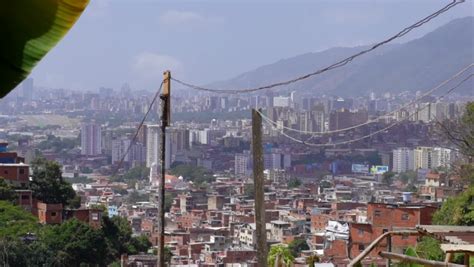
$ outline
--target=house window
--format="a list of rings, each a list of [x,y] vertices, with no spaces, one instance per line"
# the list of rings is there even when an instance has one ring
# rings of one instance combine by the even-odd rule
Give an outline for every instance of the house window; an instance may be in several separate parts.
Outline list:
[[[359,244],[358,247],[359,247],[359,251],[363,251],[365,249],[365,245],[361,244]]]
[[[403,234],[401,237],[402,240],[407,240],[409,236],[408,234]]]
[[[26,200],[27,200],[29,199],[29,195],[23,195],[22,194],[21,199]]]
[[[404,215],[403,213],[401,219],[404,220],[408,220],[409,218],[409,214],[408,213],[404,213]]]
[[[381,215],[381,211],[379,210],[375,210],[374,213],[375,218],[376,217],[380,217]]]
[[[98,213],[92,213],[92,220],[97,221],[99,216],[98,217]]]
[[[358,229],[358,233],[359,235],[363,235],[364,234],[364,230],[362,229]]]
[[[51,216],[54,217],[56,216],[56,212],[51,212]]]
[[[19,171],[20,174],[24,174],[25,173],[25,169],[21,168]]]

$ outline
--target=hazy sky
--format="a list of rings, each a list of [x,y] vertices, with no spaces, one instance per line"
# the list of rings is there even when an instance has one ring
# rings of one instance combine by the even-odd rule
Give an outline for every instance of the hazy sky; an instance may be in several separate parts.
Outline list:
[[[91,90],[104,86],[118,89],[127,81],[133,89],[155,89],[161,80],[163,70],[168,69],[178,78],[196,83],[205,83],[230,78],[245,71],[289,57],[304,53],[318,51],[335,46],[353,46],[376,42],[393,34],[445,5],[451,1],[419,0],[350,1],[257,0],[168,1],[152,0],[91,0],[91,4],[70,32],[55,49],[50,52],[31,74],[37,86]],[[468,0],[406,36],[401,42],[416,38],[456,18],[473,15],[473,2]]]

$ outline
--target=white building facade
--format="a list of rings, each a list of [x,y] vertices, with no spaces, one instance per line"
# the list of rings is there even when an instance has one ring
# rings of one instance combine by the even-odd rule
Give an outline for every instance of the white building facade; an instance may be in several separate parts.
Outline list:
[[[81,154],[91,156],[99,155],[103,152],[101,151],[102,145],[102,138],[101,125],[93,122],[83,123],[81,126]]]
[[[404,172],[411,170],[414,170],[414,153],[413,149],[405,148],[407,147],[401,147],[403,148],[398,148],[394,150],[393,151],[393,172],[399,173]]]

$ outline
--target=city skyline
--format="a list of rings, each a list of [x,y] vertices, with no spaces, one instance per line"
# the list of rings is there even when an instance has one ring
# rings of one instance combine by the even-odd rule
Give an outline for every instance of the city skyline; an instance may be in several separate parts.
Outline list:
[[[0,21],[6,22],[0,33],[5,39],[0,45],[0,265],[10,266],[289,267],[391,267],[404,265],[474,266],[474,93],[474,16],[471,2],[460,0],[445,1],[303,0],[188,0],[182,1],[160,0],[33,0],[0,3]]]
[[[120,88],[126,81],[135,90],[154,90],[161,79],[162,70],[171,69],[175,74],[192,81],[203,84],[227,79],[260,66],[286,58],[339,46],[351,46],[366,45],[387,37],[443,4],[430,1],[398,1],[373,4],[369,1],[346,1],[342,4],[326,1],[313,2],[303,1],[279,1],[271,4],[267,1],[245,2],[186,1],[182,2],[160,1],[103,1],[93,2],[86,10],[78,23],[59,45],[42,61],[30,76],[36,79],[38,85],[47,87],[92,90],[102,87]],[[471,15],[468,8],[456,8],[437,18],[425,27],[418,29],[398,42],[405,42],[417,38],[454,19]],[[207,42],[198,49],[193,48],[194,44]],[[266,20],[260,19],[262,14],[266,14]],[[240,19],[245,12],[246,20]],[[472,7],[472,1],[465,4]],[[245,53],[244,58],[239,53]]]

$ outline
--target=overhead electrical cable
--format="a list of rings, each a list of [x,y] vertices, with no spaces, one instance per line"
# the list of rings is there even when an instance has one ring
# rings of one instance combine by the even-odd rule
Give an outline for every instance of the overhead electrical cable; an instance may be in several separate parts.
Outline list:
[[[162,89],[163,83],[162,81],[160,85],[160,86],[154,96],[149,106],[140,123],[126,151],[122,156],[117,166],[114,170],[112,176],[115,176],[122,166],[126,156],[127,156],[131,148],[134,144],[139,133],[145,122],[157,99],[158,99]]]
[[[465,2],[465,0],[454,0],[437,11],[409,26],[403,29],[399,32],[389,38],[375,44],[370,47],[337,62],[328,66],[305,75],[288,80],[253,88],[235,89],[218,89],[208,88],[192,84],[172,77],[171,79],[179,84],[195,90],[217,93],[230,94],[234,94],[247,93],[270,89],[291,84],[323,73],[346,65],[356,58],[372,51],[398,38],[400,38],[417,28],[427,23],[438,16],[459,4]]]
[[[347,144],[359,141],[373,136],[386,131],[391,128],[392,128],[401,123],[407,119],[412,117],[418,113],[413,113],[406,118],[402,120],[396,122],[382,129],[376,131],[367,135],[357,138],[345,141],[335,143],[319,144],[307,142],[296,138],[286,134],[283,130],[277,131],[281,134],[287,138],[298,143],[314,147],[322,147],[335,146]],[[471,74],[465,78],[455,86],[450,89],[444,94],[436,100],[441,100],[468,80],[474,76],[474,74]],[[266,122],[274,128],[276,127],[272,123],[264,119],[265,123]],[[423,110],[430,105],[427,105],[417,110],[417,112]]]
[[[366,122],[349,127],[330,131],[319,132],[302,130],[296,129],[282,125],[279,125],[278,122],[272,120],[267,116],[260,111],[256,110],[261,116],[269,122],[280,128],[290,131],[305,134],[311,134],[315,135],[330,134],[347,131],[361,127],[378,121],[384,117],[391,116],[404,109],[416,103],[421,99],[431,94],[435,91],[457,78],[474,66],[474,63],[472,63],[462,69],[457,73],[424,93],[420,96],[398,108],[393,111],[387,113],[383,115],[377,116],[376,118],[366,121]]]

